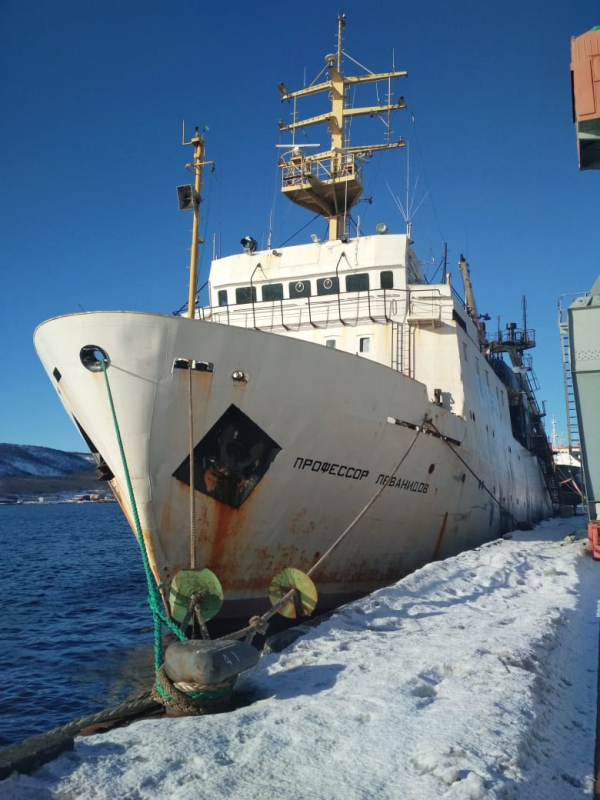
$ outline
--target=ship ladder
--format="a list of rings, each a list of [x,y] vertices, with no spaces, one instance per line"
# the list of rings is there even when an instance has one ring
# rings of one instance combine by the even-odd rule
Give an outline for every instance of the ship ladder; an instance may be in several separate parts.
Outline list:
[[[395,369],[408,377],[412,377],[411,353],[410,340],[410,327],[405,323],[395,323],[395,349],[396,358]]]
[[[567,417],[568,439],[569,452],[572,456],[573,448],[580,448],[580,440],[576,410],[574,389],[571,366],[571,352],[569,336],[568,323],[560,321],[559,328],[561,339],[561,345],[563,369],[563,376]]]

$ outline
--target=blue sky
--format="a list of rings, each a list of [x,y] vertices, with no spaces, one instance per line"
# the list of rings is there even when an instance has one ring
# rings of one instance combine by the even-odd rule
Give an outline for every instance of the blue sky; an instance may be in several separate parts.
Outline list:
[[[184,166],[192,151],[181,147],[181,121],[207,127],[207,154],[217,165],[204,190],[202,231],[208,245],[200,268],[205,281],[215,235],[224,255],[239,251],[239,238],[250,233],[264,246],[273,207],[273,246],[281,245],[311,218],[277,194],[276,144],[284,140],[276,122],[289,119],[290,105],[280,103],[277,83],[284,80],[290,91],[313,79],[322,68],[324,54],[335,51],[336,15],[347,13],[344,50],[374,71],[405,68],[410,75],[395,84],[409,109],[396,115],[393,132],[409,141],[411,178],[417,179],[416,202],[428,193],[414,221],[413,237],[422,260],[440,257],[446,239],[455,285],[460,277],[455,265],[462,251],[469,259],[479,312],[491,314],[491,327],[520,319],[522,295],[528,298],[528,325],[538,331],[534,367],[548,411],[566,429],[556,305],[560,294],[588,290],[600,271],[598,228],[600,172],[578,172],[570,97],[570,38],[600,23],[600,4],[587,0],[570,3],[507,0],[503,4],[436,0],[416,2],[273,2],[180,3],[152,0],[3,0],[0,6],[1,265],[1,319],[3,351],[0,403],[0,441],[82,450],[86,448],[66,416],[33,350],[34,327],[48,318],[81,310],[126,309],[170,313],[186,302],[191,216],[177,212],[175,185],[190,182]],[[400,197],[406,193],[406,150],[374,157],[365,184],[374,204],[359,206],[363,232],[370,233],[383,220],[393,232],[404,232],[404,224],[386,184]],[[298,244],[325,229],[320,220],[292,241]],[[382,141],[383,131],[376,119],[366,141]],[[307,129],[308,141],[324,142],[324,130]]]

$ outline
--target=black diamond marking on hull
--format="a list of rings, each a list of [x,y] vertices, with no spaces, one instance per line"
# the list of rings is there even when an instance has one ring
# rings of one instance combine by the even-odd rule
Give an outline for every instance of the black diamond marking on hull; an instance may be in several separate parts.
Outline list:
[[[239,508],[245,501],[260,481],[281,449],[275,441],[233,403],[194,448],[194,477],[195,489],[233,508]],[[189,455],[173,473],[173,477],[189,486],[190,480]]]

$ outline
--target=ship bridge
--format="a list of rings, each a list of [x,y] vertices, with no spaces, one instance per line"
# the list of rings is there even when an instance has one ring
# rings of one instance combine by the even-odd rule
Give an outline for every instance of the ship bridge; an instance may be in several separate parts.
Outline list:
[[[274,332],[288,333],[325,330],[331,335],[332,328],[354,327],[360,324],[385,323],[406,313],[407,286],[426,284],[421,266],[406,235],[362,236],[345,242],[337,241],[318,242],[276,250],[253,251],[213,261],[210,278],[210,306],[197,312],[205,319]],[[323,336],[311,335],[308,340],[323,343]]]
[[[477,346],[477,329],[449,284],[427,285],[409,236],[404,235],[361,236],[346,242],[328,241],[275,250],[253,251],[213,261],[210,274],[209,305],[195,309],[197,318],[212,322],[277,334],[333,348],[381,363],[430,386],[432,397],[436,386],[456,387],[446,392],[459,404],[459,367],[455,332],[457,327]],[[437,336],[433,351],[429,334]]]

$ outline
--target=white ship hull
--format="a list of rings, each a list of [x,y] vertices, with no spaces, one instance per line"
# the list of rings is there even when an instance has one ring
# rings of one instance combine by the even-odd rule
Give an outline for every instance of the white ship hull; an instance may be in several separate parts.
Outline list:
[[[36,349],[64,405],[113,475],[111,486],[133,528],[132,513],[103,371],[92,372],[81,363],[80,351],[89,344],[103,349],[110,362],[107,370],[141,524],[156,582],[167,592],[174,574],[190,567],[189,418],[189,370],[173,368],[177,358],[210,363],[214,371],[191,371],[196,481],[196,566],[210,568],[222,582],[226,602],[221,616],[245,616],[267,605],[266,595],[274,573],[288,566],[308,570],[386,482],[386,488],[357,526],[314,575],[321,610],[395,580],[427,562],[481,544],[522,521],[533,522],[552,513],[538,460],[512,437],[507,411],[503,417],[469,375],[461,376],[476,423],[432,401],[426,385],[380,363],[289,337],[194,319],[128,312],[100,312],[54,318],[35,331]],[[414,441],[412,448],[394,478],[389,476]],[[431,432],[418,432],[425,419]],[[242,371],[244,380],[231,378]]]

